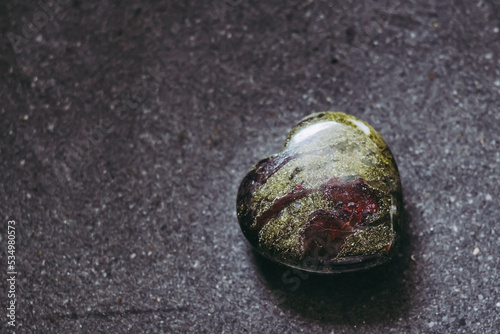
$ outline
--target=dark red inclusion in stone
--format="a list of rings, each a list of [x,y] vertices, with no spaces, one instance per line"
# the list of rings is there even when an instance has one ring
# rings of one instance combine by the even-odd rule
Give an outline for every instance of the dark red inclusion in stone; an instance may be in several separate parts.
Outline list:
[[[359,179],[353,182],[341,184],[338,179],[331,179],[320,187],[324,196],[330,203],[334,203],[334,209],[329,211],[325,210],[317,210],[310,215],[308,224],[303,233],[304,243],[306,254],[313,257],[322,256],[334,257],[339,253],[341,246],[345,243],[345,238],[359,230],[364,229],[363,223],[369,215],[375,214],[378,210],[379,191],[367,186],[363,179]]]

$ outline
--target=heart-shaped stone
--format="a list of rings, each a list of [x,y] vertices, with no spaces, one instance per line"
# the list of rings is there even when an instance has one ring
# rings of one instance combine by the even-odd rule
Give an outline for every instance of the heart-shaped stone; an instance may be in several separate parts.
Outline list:
[[[260,254],[278,263],[307,271],[325,273],[336,273],[360,270],[387,262],[395,252],[399,241],[402,203],[402,191],[399,173],[392,153],[380,135],[368,124],[353,116],[338,112],[320,112],[305,117],[288,133],[283,151],[258,162],[243,180],[239,188],[237,202],[237,212],[240,226],[245,236]]]

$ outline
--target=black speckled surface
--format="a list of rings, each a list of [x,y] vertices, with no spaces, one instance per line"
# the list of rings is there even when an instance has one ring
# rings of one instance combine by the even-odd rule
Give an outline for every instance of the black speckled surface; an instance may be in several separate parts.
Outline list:
[[[17,221],[17,333],[497,333],[500,326],[500,228],[498,223],[500,114],[497,109],[500,92],[500,4],[495,1],[379,1],[243,1],[94,1],[64,0],[44,22],[41,6],[32,1],[21,0],[0,2],[0,170],[0,239],[2,308],[6,307],[7,220]],[[254,255],[239,230],[234,203],[239,182],[256,161],[280,149],[288,129],[307,114],[324,110],[341,110],[367,121],[383,136],[396,157],[404,186],[406,227],[400,252],[389,266],[361,274],[336,277],[305,276],[271,264]],[[22,36],[35,14],[39,28],[14,48],[7,36]],[[1,312],[0,332],[10,333],[5,312]]]

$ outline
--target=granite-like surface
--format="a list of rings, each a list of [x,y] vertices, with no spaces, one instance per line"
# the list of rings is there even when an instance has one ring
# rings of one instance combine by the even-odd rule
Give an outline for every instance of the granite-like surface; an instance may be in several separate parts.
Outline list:
[[[23,26],[42,10],[36,2],[23,0],[0,2],[0,214],[0,285],[2,310],[6,302],[7,219],[17,220],[17,333],[497,333],[500,326],[500,226],[498,219],[500,188],[500,112],[500,4],[496,1],[243,1],[68,1],[16,51],[6,36],[11,32],[22,36]],[[403,184],[406,226],[399,255],[387,267],[366,273],[335,277],[309,277],[275,266],[254,255],[240,231],[236,216],[236,193],[240,181],[255,161],[280,150],[286,131],[306,114],[324,110],[341,110],[367,121],[383,136],[396,157]],[[0,332],[11,334],[2,311]]]

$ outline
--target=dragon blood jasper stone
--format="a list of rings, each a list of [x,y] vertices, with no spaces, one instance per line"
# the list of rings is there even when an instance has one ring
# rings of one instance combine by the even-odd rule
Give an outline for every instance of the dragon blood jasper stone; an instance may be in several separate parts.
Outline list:
[[[306,117],[295,126],[287,136],[283,151],[258,162],[243,180],[239,188],[237,200],[237,212],[240,225],[245,236],[260,254],[276,262],[292,267],[308,271],[324,273],[338,273],[365,269],[388,261],[396,251],[400,233],[400,220],[402,204],[402,192],[399,173],[392,153],[380,135],[368,124],[352,116],[338,112],[320,112]]]

